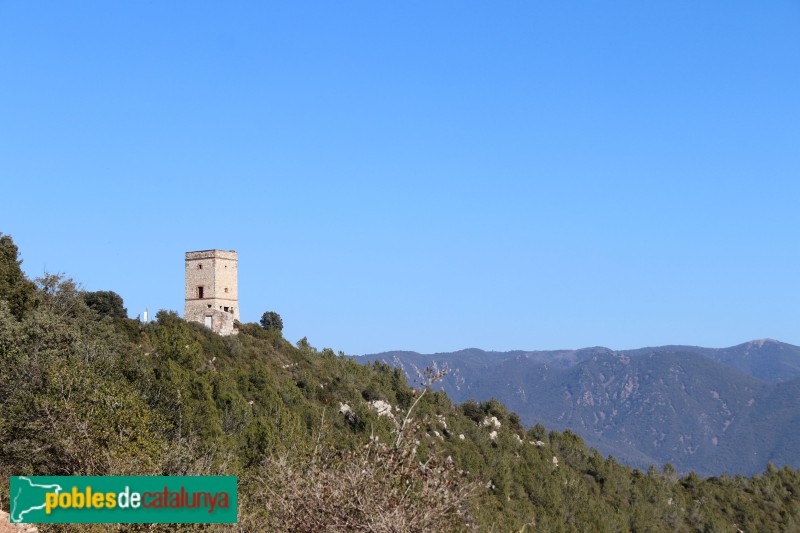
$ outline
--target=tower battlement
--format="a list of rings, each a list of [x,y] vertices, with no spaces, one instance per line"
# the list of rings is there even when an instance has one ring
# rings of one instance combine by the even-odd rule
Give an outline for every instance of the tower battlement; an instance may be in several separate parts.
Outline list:
[[[202,323],[218,334],[227,335],[234,333],[234,322],[240,319],[238,303],[238,255],[235,251],[215,250],[185,252],[185,302],[184,319]]]

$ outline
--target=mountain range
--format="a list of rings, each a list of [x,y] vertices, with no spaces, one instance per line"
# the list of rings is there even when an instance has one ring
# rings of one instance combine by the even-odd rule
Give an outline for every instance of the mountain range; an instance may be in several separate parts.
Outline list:
[[[456,402],[497,398],[518,414],[528,427],[540,423],[549,428],[569,429],[581,436],[587,444],[634,467],[671,463],[679,472],[694,471],[701,475],[750,474],[762,471],[768,463],[800,467],[800,347],[764,338],[721,349],[676,345],[617,351],[601,347],[570,350],[489,352],[473,348],[449,353],[424,354],[402,350],[362,356],[361,361],[380,361],[401,367],[412,380],[418,369],[435,366],[449,368],[449,373],[439,385]]]

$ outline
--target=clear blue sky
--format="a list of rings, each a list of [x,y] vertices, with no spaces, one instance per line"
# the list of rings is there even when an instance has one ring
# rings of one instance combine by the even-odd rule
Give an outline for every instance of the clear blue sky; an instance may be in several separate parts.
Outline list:
[[[474,347],[499,350],[605,346],[618,349],[670,343],[724,346],[766,336],[800,345],[800,1],[509,2],[12,2],[0,0],[0,227],[19,244],[28,275],[63,271],[91,289],[120,292],[132,317],[147,308],[183,310],[183,252],[211,248],[236,249],[240,258],[240,306],[244,321],[257,321],[264,310],[277,310],[284,318],[286,337],[353,354],[398,349],[432,352]]]

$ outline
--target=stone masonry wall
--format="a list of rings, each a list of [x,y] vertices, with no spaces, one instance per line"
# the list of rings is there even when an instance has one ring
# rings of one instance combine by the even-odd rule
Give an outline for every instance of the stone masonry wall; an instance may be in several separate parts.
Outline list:
[[[185,304],[184,319],[207,324],[206,316],[212,316],[211,311],[215,311],[211,328],[221,334],[231,334],[218,331],[218,325],[225,330],[232,329],[233,320],[240,320],[238,302],[238,254],[234,251],[212,250],[186,252],[185,257],[186,282],[185,287]],[[200,296],[198,286],[203,288],[202,299]],[[230,316],[230,322],[225,318]]]

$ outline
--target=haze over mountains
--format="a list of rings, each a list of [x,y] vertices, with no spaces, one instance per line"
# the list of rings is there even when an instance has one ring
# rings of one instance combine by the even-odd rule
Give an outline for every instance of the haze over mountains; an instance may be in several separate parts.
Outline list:
[[[455,401],[498,399],[518,413],[526,426],[541,423],[549,429],[571,429],[583,437],[587,444],[628,464],[641,467],[670,462],[680,471],[693,470],[702,475],[731,474],[751,474],[762,471],[770,460],[777,466],[800,467],[800,347],[764,338],[723,349],[688,346],[666,346],[617,351],[601,347],[572,350],[487,352],[477,349],[435,354],[395,351],[363,356],[368,360],[377,360],[399,366],[413,379],[416,369],[432,365],[447,366],[451,371],[440,385]]]

